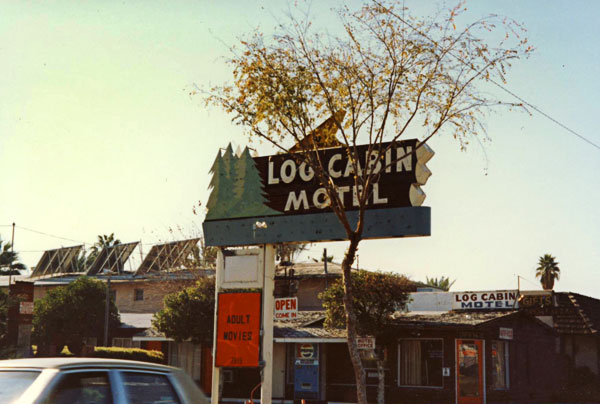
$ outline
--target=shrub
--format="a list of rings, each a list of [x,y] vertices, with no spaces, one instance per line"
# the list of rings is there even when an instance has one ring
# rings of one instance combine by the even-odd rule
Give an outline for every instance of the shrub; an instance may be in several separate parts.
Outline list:
[[[120,359],[141,361],[155,363],[164,363],[164,355],[162,352],[153,350],[147,350],[136,348],[101,347],[96,347],[91,357],[103,358]]]
[[[61,351],[58,355],[58,356],[63,357],[74,357],[75,355],[69,350],[68,346],[65,345]]]
[[[44,297],[35,301],[33,319],[32,343],[37,345],[38,356],[49,356],[52,346],[56,346],[60,351],[65,344],[75,356],[81,356],[84,343],[87,339],[96,337],[99,341],[104,333],[105,324],[106,296],[106,285],[100,281],[85,277],[81,277],[68,285],[51,289]],[[109,318],[109,330],[116,330],[120,323],[118,311],[114,301],[110,301]]]

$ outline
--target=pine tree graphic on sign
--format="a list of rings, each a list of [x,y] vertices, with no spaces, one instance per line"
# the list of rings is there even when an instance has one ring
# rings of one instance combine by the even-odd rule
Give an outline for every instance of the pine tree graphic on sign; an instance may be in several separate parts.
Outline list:
[[[207,203],[207,210],[206,220],[259,216],[282,214],[270,208],[265,205],[266,200],[263,195],[261,178],[247,147],[238,157],[234,153],[230,143],[223,155],[219,152],[210,171],[213,176],[209,186],[212,190]]]
[[[233,149],[231,143],[229,143],[222,158],[223,162],[223,169],[225,170],[225,174],[232,182],[235,169],[235,163],[236,157],[233,152]]]
[[[241,217],[271,215],[280,213],[265,205],[266,200],[263,196],[262,182],[257,169],[248,149],[249,148],[245,148],[241,155],[237,160],[235,165],[234,192],[236,203],[234,208],[236,216]]]
[[[210,171],[213,175],[209,186],[212,190],[207,203],[207,212],[206,219],[208,220],[225,217],[226,212],[230,209],[228,205],[232,203],[233,199],[233,185],[229,173],[228,164],[222,156],[220,151],[219,151]]]

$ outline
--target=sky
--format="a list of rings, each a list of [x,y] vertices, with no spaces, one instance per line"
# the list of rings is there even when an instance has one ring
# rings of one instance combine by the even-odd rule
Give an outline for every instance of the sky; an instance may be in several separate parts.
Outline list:
[[[225,112],[204,105],[193,89],[222,83],[231,78],[231,70],[225,63],[230,47],[257,27],[267,33],[280,21],[290,5],[283,1],[96,1],[0,2],[0,236],[8,241],[15,222],[15,248],[25,265],[35,266],[44,250],[85,243],[89,247],[100,234],[113,234],[123,242],[141,241],[143,255],[153,243],[199,236],[206,203],[208,198],[209,170],[218,150],[231,142],[244,147],[249,141]],[[600,147],[596,119],[599,114],[600,74],[600,27],[589,19],[600,12],[600,2],[588,1],[530,0],[468,1],[464,20],[474,20],[490,13],[510,17],[527,27],[527,37],[536,50],[530,58],[515,62],[505,87],[546,114],[501,111],[488,116],[485,121],[490,142],[473,144],[464,152],[452,138],[436,137],[429,143],[437,155],[427,164],[433,174],[423,189],[428,195],[424,205],[432,207],[432,233],[430,237],[363,241],[359,248],[359,267],[401,273],[417,280],[444,275],[456,280],[452,291],[516,289],[519,275],[522,289],[541,289],[534,273],[539,256],[548,253],[556,257],[562,272],[554,290],[572,291],[600,298],[596,285],[600,284]],[[311,7],[316,28],[336,32],[340,29],[329,10],[342,2],[314,1]],[[316,243],[300,258],[306,260],[321,256],[323,247],[340,263],[347,243]],[[405,0],[413,15],[426,15],[453,4]],[[141,259],[138,250],[130,261],[133,270]],[[559,122],[594,144],[588,143],[553,121]],[[256,145],[260,154],[271,154],[265,146]]]

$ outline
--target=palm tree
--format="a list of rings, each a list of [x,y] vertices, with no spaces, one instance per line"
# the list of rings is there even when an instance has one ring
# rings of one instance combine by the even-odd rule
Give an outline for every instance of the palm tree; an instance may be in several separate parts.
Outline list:
[[[437,276],[436,278],[430,278],[426,276],[426,284],[445,291],[449,291],[449,290],[456,281],[456,279],[452,281],[451,282],[449,277],[441,276],[438,280]]]
[[[88,267],[93,263],[100,253],[101,250],[105,247],[112,247],[121,244],[120,240],[115,238],[114,233],[109,234],[111,235],[98,235],[98,241],[91,246],[89,255],[86,258],[84,253],[85,262],[85,266]]]
[[[98,240],[91,248],[92,252],[97,254],[98,253],[105,247],[110,247],[121,244],[120,240],[115,238],[113,233],[109,234],[111,235],[98,235]]]
[[[540,281],[542,285],[544,290],[552,290],[554,285],[555,280],[559,280],[560,276],[560,269],[558,266],[558,262],[556,262],[554,257],[550,254],[546,254],[539,258],[538,265],[536,269],[536,277],[540,278]]]
[[[88,262],[88,258],[85,250],[82,250],[73,261],[73,269],[77,272],[84,272],[87,270],[88,264],[92,263]]]
[[[25,270],[26,268],[24,264],[18,262],[18,253],[12,251],[12,246],[10,242],[4,242],[0,238],[0,275],[18,275],[20,270]]]

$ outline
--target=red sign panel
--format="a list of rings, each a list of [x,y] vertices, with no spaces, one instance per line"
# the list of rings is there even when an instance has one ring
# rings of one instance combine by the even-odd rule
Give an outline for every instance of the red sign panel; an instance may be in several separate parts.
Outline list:
[[[259,363],[260,331],[261,293],[220,293],[218,297],[217,342],[217,349],[215,361],[217,367],[258,367]]]

